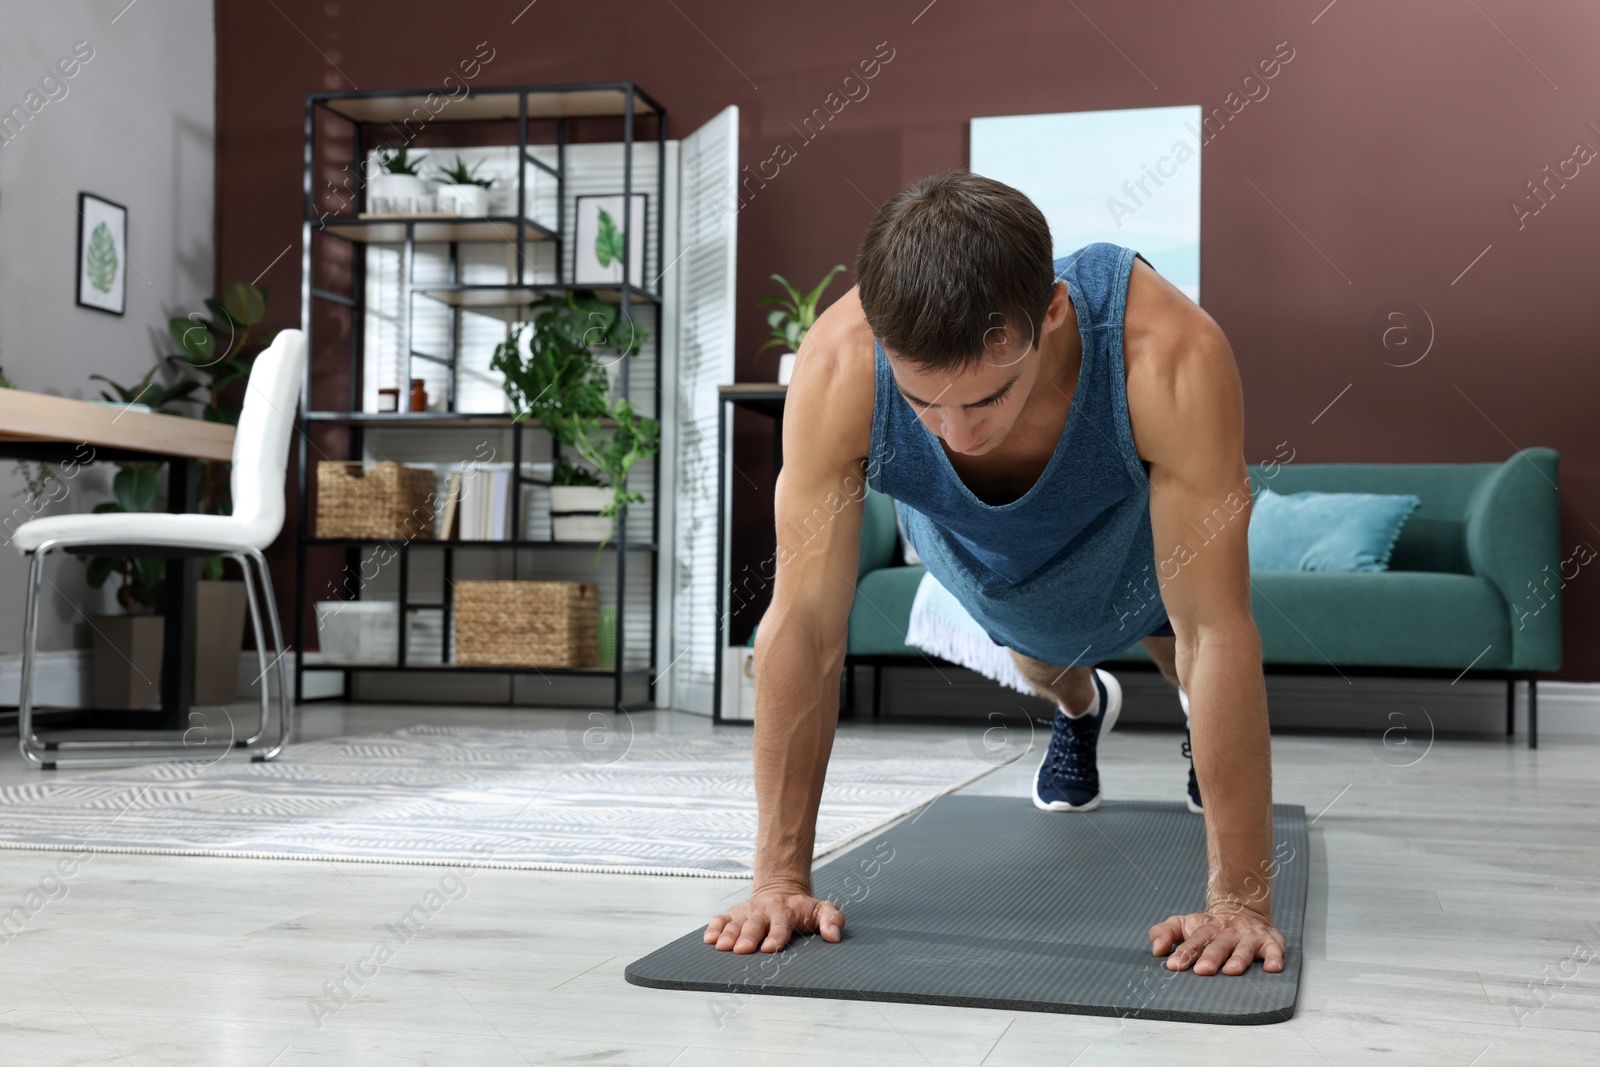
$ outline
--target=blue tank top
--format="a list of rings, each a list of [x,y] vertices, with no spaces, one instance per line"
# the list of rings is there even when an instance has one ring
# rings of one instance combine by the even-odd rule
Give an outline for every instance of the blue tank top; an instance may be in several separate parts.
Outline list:
[[[1148,479],[1134,443],[1128,412],[1123,354],[1123,322],[1134,250],[1109,243],[1094,243],[1054,262],[1056,278],[1067,282],[1082,342],[1082,361],[1065,426],[1041,477],[1022,497],[994,506],[979,499],[959,477],[938,439],[896,389],[883,345],[875,339],[876,383],[868,486],[895,499],[906,536],[931,574],[955,596],[996,643],[1060,666],[1088,665],[1113,656],[1163,624],[1166,618],[1155,577]]]

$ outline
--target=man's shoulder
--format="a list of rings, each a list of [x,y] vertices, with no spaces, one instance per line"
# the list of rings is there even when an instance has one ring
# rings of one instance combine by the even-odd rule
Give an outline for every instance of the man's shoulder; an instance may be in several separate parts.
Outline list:
[[[1142,260],[1135,260],[1130,275],[1123,341],[1123,351],[1128,411],[1142,459],[1156,461],[1181,455],[1212,438],[1231,440],[1241,415],[1238,409],[1238,372],[1225,334],[1210,315]],[[1229,431],[1219,435],[1212,431],[1221,428]]]
[[[1123,349],[1125,369],[1131,387],[1136,378],[1163,378],[1178,373],[1184,365],[1205,357],[1201,350],[1227,345],[1221,329],[1208,313],[1143,260],[1136,257],[1131,265],[1123,326]]]
[[[848,451],[852,458],[865,458],[869,451],[876,387],[875,339],[853,288],[820,315],[803,339],[790,383],[786,405],[790,412],[808,421],[807,442],[829,452]]]

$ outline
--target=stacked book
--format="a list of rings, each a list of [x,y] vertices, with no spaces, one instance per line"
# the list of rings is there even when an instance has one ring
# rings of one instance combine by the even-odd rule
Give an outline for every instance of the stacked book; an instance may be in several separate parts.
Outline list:
[[[444,509],[440,519],[440,538],[478,541],[503,541],[511,539],[511,511],[509,507],[512,473],[508,466],[500,467],[473,466],[463,470],[451,472],[447,480]]]
[[[554,464],[524,461],[524,477],[536,480],[533,485],[524,483],[518,504],[513,504],[511,464],[507,463],[474,463],[448,473],[436,537],[445,540],[499,541],[526,539],[532,529],[548,530],[548,487],[540,478],[548,481]],[[528,512],[536,508],[539,495],[544,498],[544,521],[542,525],[530,524]]]

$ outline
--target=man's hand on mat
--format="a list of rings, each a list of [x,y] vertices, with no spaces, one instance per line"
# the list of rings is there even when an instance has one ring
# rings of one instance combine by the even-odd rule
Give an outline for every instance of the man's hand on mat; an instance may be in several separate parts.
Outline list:
[[[1263,969],[1268,972],[1282,972],[1285,941],[1267,916],[1239,904],[1217,904],[1206,912],[1174,916],[1150,928],[1148,934],[1154,956],[1168,955],[1167,968],[1181,971],[1192,966],[1196,975],[1241,975],[1259,958],[1263,961]]]
[[[845,919],[839,908],[830,901],[814,898],[807,889],[796,887],[769,887],[756,892],[751,899],[712,919],[705,932],[704,941],[722,951],[730,950],[739,954],[757,951],[777,952],[787,944],[793,934],[820,933],[826,942],[840,942]]]

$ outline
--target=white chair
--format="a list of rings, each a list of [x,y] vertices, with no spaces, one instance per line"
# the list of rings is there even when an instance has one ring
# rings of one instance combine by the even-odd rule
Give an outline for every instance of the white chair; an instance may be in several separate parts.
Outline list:
[[[257,356],[250,373],[234,442],[231,478],[233,514],[227,516],[187,513],[109,513],[50,516],[26,522],[15,531],[13,545],[31,560],[27,591],[18,711],[19,747],[26,761],[50,770],[58,765],[107,765],[179,759],[216,760],[216,744],[199,745],[179,739],[40,741],[32,727],[32,680],[44,556],[55,550],[113,555],[225,555],[238,561],[243,573],[260,669],[260,724],[250,737],[233,740],[230,749],[247,749],[255,762],[271,759],[285,747],[291,731],[292,709],[282,633],[263,549],[276,540],[284,522],[284,490],[289,444],[306,364],[306,338],[301,330],[287,329]],[[279,682],[279,726],[275,742],[258,746],[269,727],[270,701],[268,674],[275,668]],[[263,598],[277,658],[268,662],[261,617]],[[60,753],[74,749],[97,751],[128,750],[111,755],[65,758]],[[259,571],[260,596],[251,575],[251,561]]]

